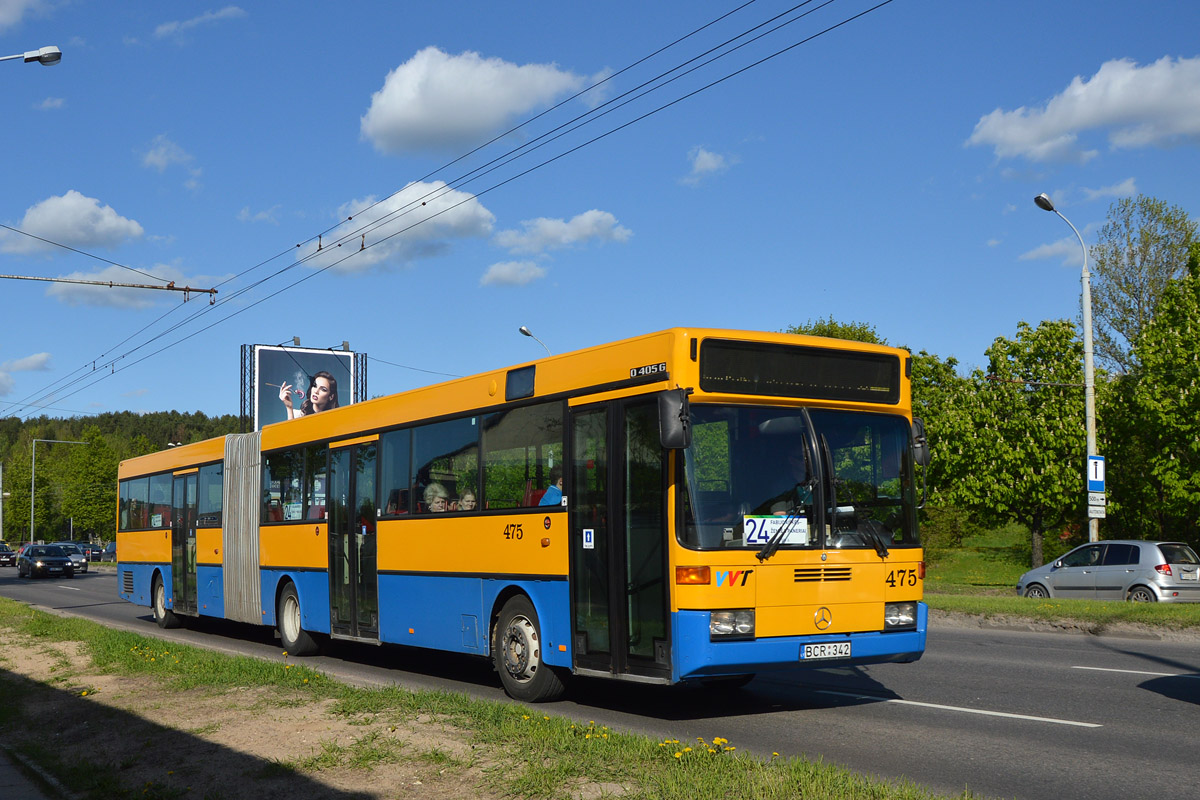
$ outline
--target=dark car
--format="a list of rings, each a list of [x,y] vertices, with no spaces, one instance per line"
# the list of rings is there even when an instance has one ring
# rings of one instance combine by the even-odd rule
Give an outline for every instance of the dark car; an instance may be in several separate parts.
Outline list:
[[[17,566],[19,577],[58,576],[74,577],[75,572],[73,560],[62,548],[55,545],[28,545],[19,553]]]
[[[76,541],[75,543],[83,552],[90,562],[94,562],[98,561],[102,550],[101,546],[90,542]]]
[[[117,546],[115,540],[107,543],[104,547],[100,557],[100,560],[104,562],[116,562]]]
[[[8,544],[0,541],[0,566],[14,566],[16,563],[17,556],[16,552],[11,549]]]

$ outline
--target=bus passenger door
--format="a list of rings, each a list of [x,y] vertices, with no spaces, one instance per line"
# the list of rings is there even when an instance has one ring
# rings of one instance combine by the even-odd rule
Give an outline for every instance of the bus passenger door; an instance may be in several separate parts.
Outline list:
[[[195,613],[197,609],[196,568],[197,471],[189,474],[175,476],[173,480],[171,526],[172,578],[173,608],[178,611]]]
[[[327,499],[328,521],[331,630],[337,636],[374,640],[378,638],[378,613],[375,486],[377,443],[350,446],[330,451],[329,490]]]
[[[670,678],[669,620],[666,537],[665,460],[659,437],[656,403],[622,401],[575,411],[572,420],[572,480],[568,502],[571,513],[571,575],[575,663],[577,668],[660,680]]]

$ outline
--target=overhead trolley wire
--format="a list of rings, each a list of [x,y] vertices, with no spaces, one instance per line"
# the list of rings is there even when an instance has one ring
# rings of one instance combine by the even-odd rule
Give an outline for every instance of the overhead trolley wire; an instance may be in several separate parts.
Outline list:
[[[112,370],[63,397],[69,397],[118,372],[122,371],[212,328],[239,315],[244,311],[270,299],[340,264],[361,252],[389,240],[476,198],[491,192],[579,150],[714,87],[765,63],[817,38],[890,4],[893,0],[882,1],[856,14],[850,16],[802,39],[777,50],[753,62],[722,76],[653,109],[608,130],[490,186],[466,198],[368,244],[365,240],[365,233],[379,229],[384,219],[373,221],[317,250],[225,297],[215,305],[206,306],[202,311],[152,337],[147,341],[128,351],[105,365]],[[748,34],[798,9],[811,4],[813,0],[806,1],[722,43],[645,82],[614,99],[553,129],[493,160],[487,164],[465,173],[452,184],[448,183],[440,188],[443,194],[458,186],[470,183],[514,161],[518,158],[544,146],[640,98],[720,59],[778,30],[831,4],[837,0],[829,0],[750,39],[674,77],[648,89],[601,113],[596,113],[601,108],[629,95],[694,62],[744,37]],[[115,363],[123,359],[212,311],[277,277],[299,265],[307,262],[319,254],[323,254],[357,237],[362,237],[362,246],[357,250],[351,250],[344,256],[298,279],[240,309],[178,339],[148,354],[117,369]],[[445,166],[451,165],[495,142],[512,132],[541,117],[553,109],[548,109],[473,150],[469,153],[450,162]],[[746,3],[688,35],[623,69],[623,72],[685,39],[748,5]],[[236,279],[284,255],[284,251],[248,269],[226,281]],[[402,189],[350,216],[348,221],[400,193]],[[395,216],[402,210],[406,215],[417,207],[411,204],[406,209],[402,208],[387,214],[387,218]],[[319,237],[344,225],[343,221],[326,229]],[[598,86],[605,81],[601,81],[571,97],[577,97]],[[562,132],[534,146],[529,146],[556,131]],[[575,122],[580,123],[563,132],[561,130]],[[436,191],[425,194],[426,201],[430,195],[439,196]],[[426,180],[443,167],[420,180]],[[557,108],[569,101],[564,101],[553,107]],[[307,242],[313,242],[312,237]]]

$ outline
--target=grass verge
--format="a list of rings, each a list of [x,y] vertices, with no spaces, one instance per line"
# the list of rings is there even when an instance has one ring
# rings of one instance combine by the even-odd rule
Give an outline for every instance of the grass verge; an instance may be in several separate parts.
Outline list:
[[[172,798],[193,796],[234,798],[272,796],[275,790],[307,781],[309,796],[372,797],[395,792],[386,775],[419,775],[422,795],[542,798],[617,797],[691,800],[696,797],[913,800],[940,797],[912,784],[873,779],[829,764],[774,754],[748,754],[718,734],[692,741],[657,740],[504,703],[489,702],[449,693],[351,687],[291,661],[282,653],[278,662],[231,656],[105,628],[85,620],[57,617],[0,597],[0,679],[7,699],[0,712],[0,737],[82,797]],[[304,712],[319,716],[318,735],[273,758],[238,758],[230,783],[202,790],[199,775],[214,772],[214,760],[227,745],[210,741],[243,724]],[[206,704],[221,709],[220,724],[205,723],[177,711]],[[149,733],[128,721],[140,704],[160,719]],[[142,759],[162,758],[167,739],[177,740],[169,761],[145,766],[158,772],[135,772]],[[96,736],[92,757],[69,755],[68,743]],[[125,697],[123,709],[99,708],[104,693]],[[71,713],[46,717],[47,704],[69,701]],[[122,751],[118,737],[125,732],[140,739]],[[340,788],[324,794],[327,778]],[[258,698],[252,708],[241,705],[245,697]],[[78,730],[95,719],[99,729]],[[32,681],[21,671],[37,673]]]
[[[1102,630],[1119,624],[1140,625],[1170,631],[1200,632],[1200,604],[1180,604],[1136,603],[1055,598],[1043,600],[1036,600],[1015,596],[985,596],[931,591],[924,596],[931,609],[990,617],[1012,617],[1056,624],[1061,624],[1068,621],[1093,630]]]

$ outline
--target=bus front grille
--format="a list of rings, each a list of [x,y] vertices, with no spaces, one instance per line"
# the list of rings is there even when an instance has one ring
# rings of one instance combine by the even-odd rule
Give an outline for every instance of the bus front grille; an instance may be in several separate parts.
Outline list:
[[[851,567],[834,567],[808,567],[794,568],[794,582],[799,583],[839,581],[851,581]]]

